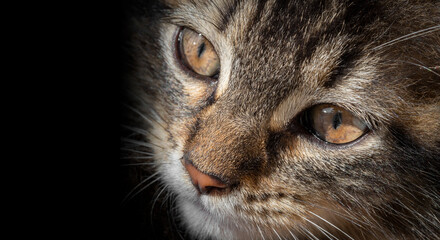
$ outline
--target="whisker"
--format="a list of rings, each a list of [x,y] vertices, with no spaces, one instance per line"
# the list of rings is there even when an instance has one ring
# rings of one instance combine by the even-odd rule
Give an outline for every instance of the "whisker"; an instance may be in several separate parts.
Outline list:
[[[131,163],[129,164],[122,164],[119,166],[124,167],[140,166],[152,166],[156,164],[154,163]]]
[[[437,26],[434,26],[417,31],[411,33],[397,38],[380,45],[373,48],[371,49],[374,50],[378,50],[395,44],[400,42],[408,40],[414,38],[422,36],[436,31],[440,30],[440,25],[435,25]]]
[[[125,151],[139,154],[147,156],[152,156],[154,155],[150,152],[147,152],[134,149],[128,148],[121,148],[122,151]]]
[[[152,155],[148,155],[150,156],[135,156],[137,157],[133,156],[121,157],[121,159],[134,159],[132,160],[137,159],[143,159],[141,160],[150,159],[154,159],[154,156]]]
[[[261,236],[263,240],[265,240],[265,239],[260,227],[257,225],[256,226],[258,229]]]
[[[305,220],[310,223],[314,226],[328,238],[331,240],[335,239],[339,239],[336,237],[314,222],[310,220],[305,217],[301,217]]]
[[[421,218],[425,220],[428,223],[433,224],[431,225],[435,226],[438,224],[434,222],[433,222],[425,216],[419,213],[420,212],[408,206],[402,202],[398,199],[394,200],[401,206],[407,210],[414,215],[416,215]],[[409,198],[403,197],[407,199]]]
[[[169,214],[169,219],[171,219],[171,223],[180,238],[180,239],[184,240],[185,238],[183,237],[181,232],[176,221],[176,220],[178,217],[177,206],[176,208],[177,196],[176,198],[172,191],[169,191],[168,194],[170,195],[169,204],[169,209],[167,212],[168,216]]]
[[[122,206],[123,205],[129,200],[130,200],[135,196],[147,188],[152,184],[160,179],[161,178],[157,178],[152,181],[135,193],[134,192],[141,186],[147,182],[151,179],[155,177],[160,173],[158,171],[147,178],[143,180],[132,189],[124,198],[121,202]]]
[[[289,234],[294,238],[292,239],[299,240],[296,236],[297,235],[295,235],[290,231],[291,230],[286,227],[288,232],[289,232]]]
[[[122,140],[128,143],[131,143],[136,145],[139,146],[150,148],[157,147],[163,149],[164,149],[164,148],[158,145],[152,143],[144,142],[140,141],[127,138],[122,138]]]
[[[126,199],[124,203],[127,201],[131,200],[132,199],[140,193],[146,189],[154,183],[158,181],[159,180],[161,179],[159,178],[156,179],[152,181],[144,187],[143,187],[138,191],[131,195],[129,199]]]
[[[357,218],[351,214],[345,214],[330,208],[319,205],[305,201],[301,201],[297,200],[298,201],[311,206],[314,207],[327,211],[331,212],[331,213],[336,215],[350,222],[358,227],[364,227],[360,224],[368,225],[368,223]]]
[[[308,238],[318,240],[320,240],[306,228],[302,226],[301,227],[301,228],[308,237]]]
[[[133,159],[133,160],[136,159],[152,159],[154,158],[154,154],[147,152],[138,151],[137,153],[140,154],[142,154],[142,156],[132,156],[128,155],[123,157],[120,157],[120,159],[130,159],[128,160]],[[124,149],[124,151],[130,151],[125,149]]]
[[[131,127],[126,125],[123,125],[121,126],[135,133],[137,133],[149,138],[153,137],[158,140],[160,140],[162,139],[156,136],[156,135],[151,132],[147,130],[135,127]]]
[[[128,126],[123,124],[122,126],[121,124],[122,127],[132,131],[133,132],[138,133],[142,135],[146,136],[150,135],[150,132],[149,132],[144,129],[139,128],[135,127]]]
[[[153,223],[153,213],[154,207],[160,196],[167,188],[167,185],[165,184],[157,190],[155,194],[157,193],[157,195],[154,199],[151,207],[150,214],[150,218],[152,219],[150,219]]]
[[[318,215],[311,211],[306,211],[313,215],[317,217],[328,224],[336,229],[352,240],[354,240],[353,238],[344,231],[339,228],[327,220]]]
[[[435,74],[435,75],[440,77],[440,74],[431,69],[431,68],[424,66],[423,65],[412,62],[405,61],[401,61],[399,62],[407,63],[412,65],[417,66],[434,74]]]
[[[275,229],[272,227],[272,229],[276,235],[277,235],[280,240],[282,240],[282,239]]]
[[[154,125],[154,123],[156,123],[164,129],[166,129],[166,127],[161,124],[157,119],[163,120],[163,119],[154,109],[150,108],[149,109],[151,114],[155,116],[155,118],[150,118],[148,117],[137,109],[131,106],[125,104],[125,108],[126,107],[137,114],[143,119],[150,125]]]

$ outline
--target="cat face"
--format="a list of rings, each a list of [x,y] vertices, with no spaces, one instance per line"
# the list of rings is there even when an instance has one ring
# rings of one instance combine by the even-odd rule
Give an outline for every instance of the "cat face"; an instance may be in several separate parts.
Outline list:
[[[172,1],[158,2],[134,22],[132,53],[134,65],[132,88],[142,128],[148,131],[144,140],[154,155],[154,164],[161,180],[174,195],[182,222],[192,237],[222,239],[270,239],[275,238],[318,239],[428,239],[440,234],[439,212],[440,106],[440,2],[408,3],[404,1],[223,1]]]

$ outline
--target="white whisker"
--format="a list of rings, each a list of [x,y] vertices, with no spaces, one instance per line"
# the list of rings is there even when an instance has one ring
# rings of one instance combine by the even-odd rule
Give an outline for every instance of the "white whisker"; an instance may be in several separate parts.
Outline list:
[[[282,240],[282,239],[275,229],[272,227],[272,229],[276,235],[277,235],[280,240]]]
[[[146,156],[152,156],[154,155],[150,152],[142,151],[134,149],[128,148],[121,148],[122,151],[126,151],[139,154]]]
[[[165,186],[164,184],[157,192],[156,190],[157,195],[154,199],[151,207],[150,214],[151,221],[153,221],[153,213],[154,207],[160,196],[167,188],[166,184]]]
[[[307,204],[313,207],[318,208],[323,210],[328,211],[348,221],[357,226],[362,228],[362,225],[360,224],[368,225],[368,223],[359,219],[355,217],[351,214],[345,214],[330,208],[315,204],[305,201],[301,201],[302,203]]]
[[[141,186],[147,182],[151,179],[155,177],[160,173],[158,171],[147,178],[143,180],[138,184],[134,187],[133,188],[124,198],[121,202],[122,205],[126,203],[127,201],[131,199],[138,194],[144,190],[148,187],[153,183],[160,179],[161,178],[157,178],[152,181],[140,190],[135,193],[134,192]]]
[[[138,157],[132,156],[133,157],[129,156],[125,157],[121,157],[121,159],[133,159],[131,160],[137,159],[141,159],[143,160],[148,159],[146,160],[155,158],[152,156],[154,155],[149,155],[151,156],[136,156]]]
[[[400,42],[408,40],[413,38],[422,36],[436,31],[440,30],[440,25],[435,25],[437,26],[434,26],[417,31],[411,33],[397,38],[375,47],[371,50],[378,50],[392,45]]]
[[[152,166],[156,164],[152,163],[148,162],[149,163],[136,163],[122,164],[119,166],[124,167],[139,166]]]
[[[301,229],[305,231],[304,233],[311,239],[320,240],[306,228],[302,226],[301,225]]]
[[[331,240],[334,239],[339,239],[336,237],[314,222],[310,220],[305,217],[301,217],[305,220],[310,223],[314,226],[328,238]]]
[[[263,240],[265,240],[264,236],[259,226],[257,224],[256,226],[258,229],[261,236]]]
[[[354,240],[353,238],[344,231],[339,228],[327,220],[318,215],[311,211],[307,211],[311,214],[317,217],[328,224],[336,229],[352,240]]]
[[[156,119],[158,119],[162,120],[163,118],[155,111],[151,108],[148,109],[152,112],[149,113],[153,115],[157,118],[150,118],[148,117],[144,114],[138,110],[133,107],[132,107],[128,105],[124,105],[128,108],[137,114],[143,119],[150,125],[153,126],[155,122],[156,123],[164,129],[167,129]]]
[[[162,149],[164,148],[155,144],[150,143],[136,140],[126,138],[122,138],[122,140],[128,143],[131,143],[136,145],[139,146],[150,148],[157,147]]]
[[[153,137],[158,140],[162,140],[154,134],[149,131],[147,131],[147,130],[135,127],[131,127],[126,125],[122,125],[122,127],[127,129],[133,132],[134,133],[140,134],[150,139],[152,138],[150,137]]]
[[[297,235],[295,235],[288,229],[287,229],[289,233],[293,238],[293,239],[298,240],[300,240],[295,236]]]
[[[401,61],[401,62],[410,64],[416,66],[417,66],[434,74],[435,74],[435,75],[440,77],[440,74],[432,70],[431,68],[424,66],[423,65],[412,62],[405,61]]]

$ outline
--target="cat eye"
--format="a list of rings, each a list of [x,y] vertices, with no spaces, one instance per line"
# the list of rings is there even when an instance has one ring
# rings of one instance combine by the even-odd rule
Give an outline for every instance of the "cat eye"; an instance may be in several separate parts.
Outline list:
[[[304,116],[304,120],[305,124],[314,135],[326,142],[336,144],[343,144],[352,142],[364,135],[368,129],[365,122],[355,116],[349,111],[343,108],[329,104],[321,104],[313,107],[306,112]]]
[[[201,76],[213,78],[217,78],[219,73],[220,67],[220,61],[218,56],[211,42],[206,39],[203,35],[192,30],[187,28],[182,28],[178,36],[177,50],[178,58],[183,66],[195,73]]]

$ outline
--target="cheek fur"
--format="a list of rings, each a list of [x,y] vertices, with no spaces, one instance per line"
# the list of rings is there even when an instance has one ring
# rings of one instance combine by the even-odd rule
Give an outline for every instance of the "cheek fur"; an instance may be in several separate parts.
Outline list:
[[[139,181],[128,191],[128,200],[152,188],[152,215],[161,239],[173,239],[169,234],[184,232],[189,238],[210,239],[435,239],[440,235],[439,191],[437,183],[440,175],[440,107],[438,76],[439,49],[440,41],[438,33],[440,6],[435,0],[408,4],[405,0],[357,1],[347,5],[344,1],[315,1],[305,4],[298,1],[251,1],[218,0],[205,2],[164,0],[139,4],[130,22],[129,79],[130,96],[128,100],[131,112],[125,149],[133,162],[125,165],[136,168],[140,166],[148,171],[129,177]],[[313,135],[299,123],[298,116],[310,107],[325,103],[340,106],[357,116],[372,130],[350,144],[335,146],[324,142]],[[201,33],[209,39],[219,56],[221,68],[217,82],[204,81],[182,69],[175,54],[176,34],[178,28],[189,28]],[[227,183],[230,192],[217,195],[199,192],[194,181],[182,163],[186,155],[200,173]],[[151,211],[136,208],[135,216]],[[169,225],[163,218],[178,222]],[[141,205],[150,200],[138,199]],[[148,216],[138,222],[144,223]]]

